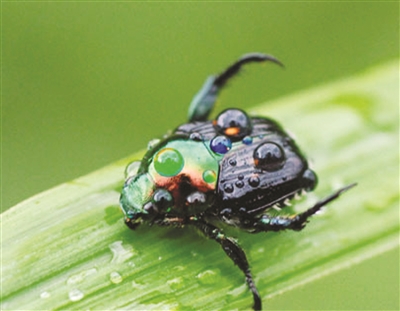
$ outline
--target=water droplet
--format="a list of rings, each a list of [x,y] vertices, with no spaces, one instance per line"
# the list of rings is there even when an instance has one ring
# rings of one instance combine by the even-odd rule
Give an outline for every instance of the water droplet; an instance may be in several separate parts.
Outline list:
[[[244,182],[241,180],[237,180],[235,183],[236,187],[241,188],[244,186]]]
[[[73,275],[68,278],[67,283],[69,285],[76,284],[81,282],[87,277],[96,273],[97,273],[97,269],[96,268],[92,268],[92,269],[85,270],[77,274]]]
[[[216,119],[213,123],[217,131],[222,134],[229,136],[233,141],[237,141],[241,139],[245,136],[251,133],[252,127],[250,119],[245,112],[239,109],[227,109],[219,114]]]
[[[142,161],[136,161],[129,163],[125,170],[125,177],[127,178],[132,177],[136,175],[139,169],[141,162]]]
[[[185,267],[183,266],[178,265],[180,266],[175,266],[173,269],[177,271],[181,271],[185,270]]]
[[[160,139],[152,139],[148,144],[147,149],[150,150],[154,148],[160,141]]]
[[[113,259],[112,257],[111,263],[121,263],[127,260],[133,256],[135,254],[132,247],[128,245],[124,248],[122,245],[123,241],[117,241],[109,245],[109,247],[113,254]]]
[[[285,161],[285,157],[284,152],[281,146],[275,143],[271,142],[266,142],[259,145],[254,151],[253,158],[254,156],[254,163],[256,167],[269,171],[275,171],[282,167]]]
[[[131,281],[133,282],[131,283],[133,288],[137,289],[141,289],[145,288],[145,286],[141,284],[135,282],[135,281]]]
[[[228,183],[224,185],[223,190],[227,193],[232,193],[234,190],[233,185],[230,183]]]
[[[249,179],[248,181],[249,185],[253,187],[257,187],[260,183],[260,180],[258,176],[256,175],[252,175]]]
[[[253,141],[253,138],[250,136],[245,136],[242,140],[243,144],[247,145],[251,145]]]
[[[232,143],[230,139],[225,136],[215,136],[210,142],[210,147],[213,152],[220,154],[226,154],[232,147]]]
[[[74,302],[77,301],[81,300],[84,296],[83,292],[78,289],[72,289],[69,293],[69,299]]]
[[[194,132],[190,134],[189,139],[196,141],[203,141],[203,138],[201,134],[196,132]]]
[[[50,297],[50,293],[46,291],[45,291],[40,294],[40,298],[45,299]]]
[[[180,173],[183,168],[185,163],[184,159],[182,155],[178,150],[171,148],[164,148],[159,151],[155,156],[153,161],[156,172],[162,176],[166,177],[170,177],[175,176]]]
[[[213,284],[216,282],[217,282],[216,274],[217,273],[211,270],[207,270],[203,272],[202,272],[197,275],[198,280],[199,278],[200,283],[206,285]]]
[[[214,183],[216,181],[217,177],[217,175],[215,171],[211,170],[207,170],[202,173],[203,180],[207,183]]]
[[[237,164],[237,163],[236,159],[232,158],[231,157],[228,161],[229,165],[234,166],[238,165]]]
[[[117,272],[115,271],[110,273],[110,279],[112,283],[116,284],[121,283],[123,279],[121,275]]]
[[[167,281],[167,285],[174,291],[179,289],[183,287],[184,285],[183,279],[180,277],[178,277]]]

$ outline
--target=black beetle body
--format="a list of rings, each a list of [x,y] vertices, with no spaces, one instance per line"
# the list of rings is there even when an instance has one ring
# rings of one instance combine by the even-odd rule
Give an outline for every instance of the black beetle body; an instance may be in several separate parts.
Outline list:
[[[275,57],[257,53],[245,55],[219,75],[209,77],[199,92],[194,98],[189,109],[189,122],[180,126],[162,140],[151,143],[148,151],[140,162],[134,162],[127,167],[126,173],[127,177],[120,200],[126,224],[132,229],[143,222],[165,226],[177,226],[192,225],[198,228],[205,236],[218,242],[224,251],[243,272],[254,299],[253,309],[261,311],[261,299],[253,280],[245,253],[234,239],[226,236],[223,231],[214,225],[215,221],[221,221],[254,233],[289,229],[294,230],[302,230],[309,218],[330,202],[355,184],[340,189],[300,214],[289,216],[275,216],[268,213],[269,209],[282,207],[292,198],[315,188],[317,181],[316,175],[309,167],[307,161],[291,137],[273,120],[263,117],[250,117],[241,109],[228,109],[222,112],[212,121],[207,119],[215,103],[219,91],[246,63],[270,61],[282,65]]]

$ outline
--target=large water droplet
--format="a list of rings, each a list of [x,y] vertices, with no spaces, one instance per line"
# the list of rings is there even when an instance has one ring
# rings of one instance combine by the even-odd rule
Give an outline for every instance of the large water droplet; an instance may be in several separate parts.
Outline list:
[[[141,162],[142,161],[135,161],[128,164],[128,165],[125,170],[125,178],[131,177],[136,175],[139,169]]]
[[[233,141],[237,141],[241,139],[245,136],[251,133],[252,129],[251,121],[245,112],[239,109],[227,109],[220,113],[216,119],[213,123],[217,131],[222,134],[230,137]]]
[[[232,147],[232,143],[230,139],[225,136],[215,136],[210,142],[210,147],[213,152],[220,154],[226,154]]]
[[[72,289],[69,293],[69,299],[74,302],[77,301],[81,300],[84,296],[83,292],[78,289]]]
[[[121,275],[117,272],[115,271],[110,273],[110,281],[115,284],[121,283],[123,279]]]
[[[40,294],[40,298],[45,299],[50,297],[50,293],[46,291],[45,291]]]
[[[206,270],[206,271],[199,273],[197,276],[201,284],[208,285],[213,284],[217,282],[216,274],[217,273],[211,270]]]
[[[133,250],[132,246],[128,245],[124,247],[122,244],[124,242],[120,241],[117,241],[109,245],[109,247],[113,254],[113,259],[112,257],[111,263],[121,263],[127,260],[133,256],[135,254]]]
[[[167,281],[167,285],[174,291],[179,289],[183,287],[184,285],[183,279],[180,277],[178,277]]]
[[[158,174],[165,177],[171,177],[179,174],[183,167],[185,162],[183,157],[179,151],[175,149],[171,148],[164,148],[157,153],[154,158],[154,167]]]

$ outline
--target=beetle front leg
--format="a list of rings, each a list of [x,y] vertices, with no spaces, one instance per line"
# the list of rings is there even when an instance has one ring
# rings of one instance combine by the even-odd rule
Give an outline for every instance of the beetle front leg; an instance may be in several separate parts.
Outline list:
[[[181,228],[185,225],[186,221],[184,218],[176,217],[165,217],[163,218],[157,219],[151,222],[151,224],[156,224],[160,226],[170,226],[174,227]]]
[[[188,116],[189,122],[198,121],[206,121],[214,106],[218,94],[220,90],[226,84],[228,80],[235,76],[243,65],[248,63],[255,62],[271,61],[282,66],[284,66],[277,59],[272,56],[259,53],[251,53],[244,55],[237,61],[230,66],[223,72],[216,76],[209,76],[200,90],[194,97],[190,105]]]
[[[229,257],[242,271],[246,277],[246,281],[253,295],[254,304],[253,307],[254,310],[261,310],[262,306],[261,298],[258,292],[251,274],[249,265],[245,254],[243,250],[233,238],[228,237],[223,234],[222,230],[208,223],[198,220],[197,220],[192,223],[202,231],[205,236],[209,238],[214,240],[220,244],[222,248]]]
[[[170,226],[174,227],[181,228],[185,225],[186,221],[184,218],[174,217],[163,217],[165,218],[160,218],[147,221],[149,225],[151,225],[155,224],[161,226]],[[136,222],[132,219],[128,218],[125,218],[125,223],[131,230],[135,230],[141,222],[142,221]]]
[[[312,207],[305,211],[299,214],[290,216],[272,216],[264,214],[254,223],[246,228],[250,230],[254,233],[262,231],[277,231],[289,229],[297,231],[302,230],[305,226],[311,216],[318,212],[322,207],[326,205],[330,202],[336,199],[344,192],[348,190],[357,184],[355,183],[349,185],[338,190],[334,193],[322,200],[318,202]]]

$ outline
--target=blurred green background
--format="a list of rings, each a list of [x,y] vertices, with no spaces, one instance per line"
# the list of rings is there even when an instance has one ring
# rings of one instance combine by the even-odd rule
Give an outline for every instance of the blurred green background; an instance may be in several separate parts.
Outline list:
[[[87,173],[144,148],[149,140],[185,121],[188,104],[209,74],[218,72],[244,53],[255,51],[266,52],[277,56],[286,66],[286,70],[271,66],[251,67],[222,94],[219,109],[234,106],[245,108],[298,91],[354,74],[372,65],[381,63],[399,56],[399,2],[204,2],[21,2],[2,2],[2,185],[1,201],[3,210],[39,192]],[[287,295],[271,299],[271,308],[296,308],[294,301],[302,296],[315,302],[310,308],[320,309],[330,298],[332,302],[350,299],[376,299],[371,293],[380,294],[383,309],[391,308],[396,302],[390,301],[392,286],[399,278],[389,271],[373,272],[368,268],[398,262],[398,251],[377,258],[357,267],[356,271],[346,271],[292,292],[289,301]],[[333,295],[323,295],[322,301],[309,297],[323,287]]]

